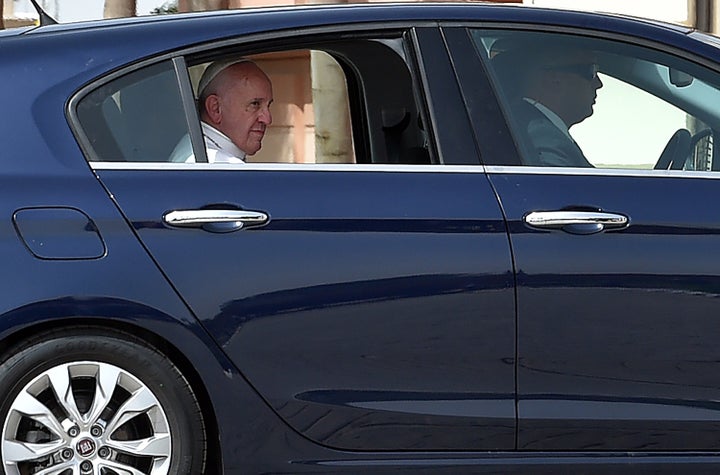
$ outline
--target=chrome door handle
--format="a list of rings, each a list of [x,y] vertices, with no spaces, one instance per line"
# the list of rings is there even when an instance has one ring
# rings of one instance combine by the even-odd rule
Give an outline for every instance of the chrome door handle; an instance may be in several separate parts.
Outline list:
[[[630,221],[627,216],[621,214],[596,211],[569,211],[541,211],[528,213],[523,219],[525,223],[532,227],[544,229],[561,229],[574,234],[590,234],[602,231],[606,229],[615,229],[627,227]]]
[[[258,226],[268,223],[269,217],[265,212],[230,209],[198,209],[196,210],[176,210],[168,212],[163,215],[163,220],[165,224],[175,227],[199,227],[212,232],[228,232],[238,230],[250,226]]]

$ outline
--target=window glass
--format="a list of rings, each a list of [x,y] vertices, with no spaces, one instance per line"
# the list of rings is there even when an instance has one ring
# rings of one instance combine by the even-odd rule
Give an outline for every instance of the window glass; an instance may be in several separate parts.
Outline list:
[[[181,139],[188,134],[187,122],[174,70],[170,62],[163,62],[121,77],[95,90],[80,101],[77,108],[77,115],[84,132],[92,147],[94,154],[90,159],[99,161],[164,162],[169,161],[174,148]]]
[[[244,157],[247,163],[273,162],[278,163],[355,163],[355,158],[351,132],[347,85],[344,72],[336,60],[325,52],[314,50],[295,50],[255,55],[235,56],[250,59],[270,78],[272,86],[273,101],[270,107],[271,121],[268,125],[259,150]],[[189,71],[196,97],[203,74],[214,61],[209,61],[190,67]]]
[[[193,107],[188,103],[189,120],[184,109],[176,75],[170,62],[161,63],[123,76],[93,91],[79,102],[77,112],[82,129],[94,152],[91,160],[108,161],[193,163],[198,150],[193,150],[187,124],[197,120],[203,134],[208,162],[213,163],[346,163],[430,164],[431,158],[426,131],[415,89],[402,40],[396,39],[323,41],[322,47],[253,53],[231,49],[203,52],[187,58],[188,72],[196,101]]]
[[[251,59],[271,80],[273,100],[270,108],[271,122],[267,124],[260,149],[256,151],[246,151],[244,162],[287,163],[392,163],[397,164],[432,163],[410,72],[404,56],[402,40],[391,40],[352,40],[324,43],[322,47],[239,55],[228,55],[195,64],[189,68],[204,130],[209,126],[223,128],[223,124],[213,122],[206,97],[201,92],[202,77],[220,61],[235,61],[241,58]],[[228,136],[238,130],[229,127],[220,131]],[[234,143],[242,141],[240,136]]]
[[[720,109],[714,106],[720,99],[720,79],[716,73],[685,59],[652,49],[609,40],[537,32],[474,30],[472,34],[479,53],[489,65],[521,154],[521,165],[635,169],[690,170],[712,171],[720,168],[720,161],[713,146],[715,132],[720,125]]]

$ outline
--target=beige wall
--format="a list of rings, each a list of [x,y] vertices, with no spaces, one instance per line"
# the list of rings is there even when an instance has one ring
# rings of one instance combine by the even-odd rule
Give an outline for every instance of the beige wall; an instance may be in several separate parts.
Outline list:
[[[267,54],[254,58],[259,66],[270,76],[273,86],[274,102],[271,107],[273,122],[264,140],[262,150],[247,161],[262,161],[300,163],[310,160],[315,156],[314,143],[314,120],[310,79],[310,55],[308,50],[278,54]]]
[[[25,18],[16,18],[14,12],[14,5],[13,0],[0,0],[3,4],[2,12],[3,20],[3,27],[8,29],[17,27],[28,26],[37,24],[34,20]]]

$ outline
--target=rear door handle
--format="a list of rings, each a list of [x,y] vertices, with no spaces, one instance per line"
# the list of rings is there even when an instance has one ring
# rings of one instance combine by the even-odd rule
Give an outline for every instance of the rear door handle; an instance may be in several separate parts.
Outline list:
[[[545,211],[531,212],[525,215],[523,219],[525,223],[532,227],[543,229],[559,229],[574,234],[591,234],[603,231],[609,229],[620,229],[628,226],[629,222],[629,218],[622,214],[597,211],[576,211],[569,210],[565,211]]]
[[[194,210],[175,210],[168,212],[163,215],[163,222],[168,225],[174,227],[194,227],[201,228],[207,231],[219,233],[236,231],[248,227],[264,225],[269,221],[269,216],[264,212],[233,209],[198,209]]]

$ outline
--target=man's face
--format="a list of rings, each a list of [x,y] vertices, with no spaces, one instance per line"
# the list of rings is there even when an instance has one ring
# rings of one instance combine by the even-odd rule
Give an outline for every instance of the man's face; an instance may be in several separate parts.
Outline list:
[[[597,96],[597,90],[604,86],[597,74],[597,66],[592,58],[583,58],[579,56],[570,57],[567,62],[553,66],[550,72],[555,83],[556,101],[557,112],[565,122],[569,126],[579,123],[593,114],[593,109]]]
[[[272,117],[269,107],[273,100],[272,86],[266,75],[256,66],[250,63],[244,63],[229,67],[226,75],[223,79],[223,87],[219,88],[216,94],[218,98],[218,112],[215,126],[233,141],[237,147],[249,155],[255,154],[261,147],[261,143],[267,128],[272,122]]]
[[[561,80],[562,87],[567,97],[567,102],[566,113],[568,116],[568,122],[570,125],[578,123],[589,117],[593,114],[593,109],[597,96],[597,90],[601,88],[603,84],[597,74],[597,66],[592,62],[586,61],[568,64],[560,67],[556,70],[558,76]]]

